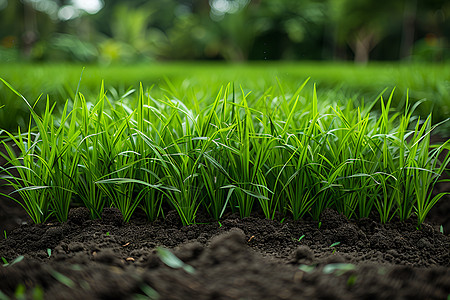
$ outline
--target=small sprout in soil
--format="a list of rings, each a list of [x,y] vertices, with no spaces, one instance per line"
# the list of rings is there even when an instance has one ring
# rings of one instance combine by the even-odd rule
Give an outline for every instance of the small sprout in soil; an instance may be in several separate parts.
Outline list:
[[[350,275],[347,281],[347,286],[350,287],[351,287],[356,283],[357,277],[354,273],[353,275]]]
[[[334,248],[332,253],[334,254],[336,251],[335,245],[336,246],[340,245],[340,242],[336,242],[334,243],[329,246],[330,248]]]
[[[49,259],[51,257],[52,251],[50,248],[47,248],[47,252]]]
[[[18,263],[24,259],[24,256],[19,256],[10,263],[6,262],[8,261],[3,257],[2,256],[3,263],[4,261],[3,267],[6,267],[11,266],[17,263]]]
[[[7,234],[6,230],[4,230],[4,235],[6,241],[7,238]],[[442,227],[442,226],[441,225],[441,227]]]
[[[323,273],[326,274],[335,274],[336,276],[340,276],[351,270],[355,270],[356,266],[352,264],[346,263],[333,263],[335,264],[330,264],[326,265],[323,269]]]
[[[0,300],[9,300],[10,298],[5,294],[1,291],[0,292]]]
[[[32,293],[33,296],[31,297],[35,300],[43,300],[44,298],[44,292],[42,287],[38,285],[34,287]]]
[[[146,299],[155,300],[160,299],[160,296],[157,291],[153,289],[153,288],[146,284],[142,284],[140,287],[141,291],[145,294],[145,296],[141,295],[136,295],[134,299],[136,300],[139,299]]]
[[[158,255],[162,262],[168,266],[176,269],[181,268],[188,273],[192,274],[195,273],[195,269],[191,266],[187,264],[186,264],[173,254],[170,250],[160,247],[157,248]]]
[[[106,236],[110,236],[110,233],[108,232],[106,232]]]
[[[301,271],[308,273],[312,272],[315,268],[315,266],[311,265],[305,265],[303,264],[298,267]]]
[[[282,224],[284,222],[285,218],[282,218],[280,222]]]
[[[440,233],[444,234],[444,230],[442,224],[440,227]],[[5,232],[5,234],[6,234],[6,233]],[[5,236],[6,238],[6,235]],[[450,295],[449,294],[449,296],[450,296]]]
[[[24,284],[20,283],[16,288],[14,295],[15,299],[20,299],[18,300],[25,299],[26,299],[26,288]]]
[[[73,264],[75,265],[72,265],[71,264],[70,269],[76,271],[81,271],[82,269],[82,267],[78,264]]]
[[[72,288],[76,285],[75,284],[71,279],[60,273],[54,270],[53,269],[50,273],[54,278],[62,284],[68,286],[66,287]]]
[[[223,226],[222,225],[220,221],[218,221],[219,227],[219,228]]]
[[[306,235],[302,235],[298,240],[300,242],[305,236]]]
[[[322,222],[319,222],[318,225],[318,229],[320,229],[321,228]]]

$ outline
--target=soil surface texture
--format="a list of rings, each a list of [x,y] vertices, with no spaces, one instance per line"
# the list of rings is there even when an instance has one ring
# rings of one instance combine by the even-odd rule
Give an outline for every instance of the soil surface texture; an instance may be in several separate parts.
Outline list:
[[[128,224],[124,224],[120,213],[115,209],[105,209],[102,220],[91,220],[86,208],[75,208],[70,211],[69,221],[62,223],[50,223],[38,225],[25,223],[7,232],[0,242],[0,254],[10,265],[0,267],[0,284],[1,296],[13,297],[25,296],[29,299],[174,299],[447,299],[450,293],[450,235],[440,233],[439,226],[424,224],[421,230],[416,230],[416,220],[412,218],[403,223],[396,220],[383,226],[374,218],[359,220],[348,220],[333,210],[324,211],[321,224],[309,219],[295,221],[288,219],[272,221],[259,216],[242,219],[233,214],[227,216],[219,223],[201,215],[198,219],[199,224],[183,227],[175,212],[169,212],[164,220],[148,223],[143,215],[137,213]],[[181,261],[167,259],[173,258],[172,253]],[[27,219],[19,216],[12,220]]]

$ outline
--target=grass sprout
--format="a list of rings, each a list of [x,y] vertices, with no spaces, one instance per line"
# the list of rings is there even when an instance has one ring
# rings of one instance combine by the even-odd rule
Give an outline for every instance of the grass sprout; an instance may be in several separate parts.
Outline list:
[[[183,225],[195,224],[198,210],[205,211],[218,222],[227,212],[238,213],[243,219],[259,209],[268,219],[274,219],[276,214],[298,220],[308,215],[318,222],[325,208],[332,208],[350,218],[366,218],[375,210],[383,224],[395,218],[405,220],[415,214],[419,229],[430,210],[448,191],[433,196],[432,191],[443,173],[448,172],[450,141],[431,145],[431,133],[449,120],[433,125],[431,115],[423,119],[414,113],[422,103],[409,101],[408,91],[405,96],[405,108],[401,111],[393,109],[394,89],[386,99],[384,90],[372,101],[339,101],[330,97],[322,99],[314,84],[311,92],[305,91],[308,80],[292,91],[280,82],[263,90],[249,90],[231,83],[218,87],[212,92],[188,83],[178,87],[169,81],[156,93],[152,87],[126,91],[123,95],[106,91],[102,82],[98,95],[88,99],[78,92],[61,107],[54,106],[48,97],[43,102],[39,98],[33,105],[2,78],[3,83],[28,106],[30,114],[27,130],[18,128],[16,133],[2,130],[2,145],[7,151],[0,155],[8,161],[0,170],[0,177],[15,190],[5,196],[19,203],[36,224],[55,218],[61,222],[66,221],[71,203],[87,206],[93,219],[100,218],[105,207],[114,207],[120,210],[125,221],[129,221],[137,209],[142,209],[150,221],[163,217],[168,208],[176,210]],[[42,102],[45,108],[40,114],[34,107]],[[380,106],[379,114],[373,110]]]
[[[3,264],[4,262],[3,267],[13,266],[11,265],[13,265],[20,262],[24,259],[24,256],[21,255],[16,258],[11,262],[9,263],[3,256],[2,258]]]
[[[334,264],[328,264],[324,266],[323,271],[324,274],[335,274],[336,276],[340,276],[344,274],[349,271],[355,270],[356,268],[356,266],[352,264],[346,263],[336,263]]]
[[[54,278],[59,282],[64,285],[70,288],[74,288],[75,287],[75,283],[73,280],[66,276],[54,270],[50,270],[50,275]]]
[[[157,250],[158,255],[162,262],[168,266],[175,269],[181,268],[182,269],[188,273],[191,274],[195,273],[195,269],[191,266],[187,264],[186,264],[173,254],[170,250],[160,247],[158,247]]]

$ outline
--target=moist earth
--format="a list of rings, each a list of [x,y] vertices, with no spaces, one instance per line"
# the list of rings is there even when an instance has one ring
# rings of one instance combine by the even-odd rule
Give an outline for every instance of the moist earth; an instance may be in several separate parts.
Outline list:
[[[105,209],[101,220],[91,220],[87,208],[72,208],[69,214],[69,219],[66,223],[23,224],[8,232],[0,243],[0,254],[11,264],[0,268],[0,289],[4,296],[13,297],[21,294],[31,299],[170,299],[447,299],[450,293],[450,237],[426,222],[418,231],[414,217],[402,223],[396,220],[383,226],[373,217],[360,220],[349,220],[332,209],[324,210],[321,223],[308,219],[296,221],[287,218],[270,221],[258,215],[243,219],[234,214],[227,215],[220,223],[200,214],[195,225],[183,227],[175,211],[167,213],[166,218],[149,224],[142,213],[135,214],[129,223],[123,223],[120,212],[112,208]],[[176,268],[162,258],[168,250],[185,263]],[[24,257],[20,262],[12,263],[20,256]]]

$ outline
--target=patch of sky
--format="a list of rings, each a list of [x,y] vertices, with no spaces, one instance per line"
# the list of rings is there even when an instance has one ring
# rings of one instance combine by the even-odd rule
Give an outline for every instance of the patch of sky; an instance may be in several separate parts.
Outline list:
[[[227,14],[233,14],[238,12],[242,9],[247,6],[250,1],[251,0],[209,0],[209,2],[211,9],[211,13],[210,15],[212,19],[218,21],[222,19],[223,19],[224,15]]]
[[[51,0],[23,0],[23,1],[32,5],[35,10],[48,14],[52,19],[57,20],[61,20],[66,21],[78,17],[84,13],[95,14],[103,8],[104,4],[104,0],[71,0],[68,5],[59,6],[57,1]],[[0,0],[0,10],[5,9],[8,5],[9,0]]]

